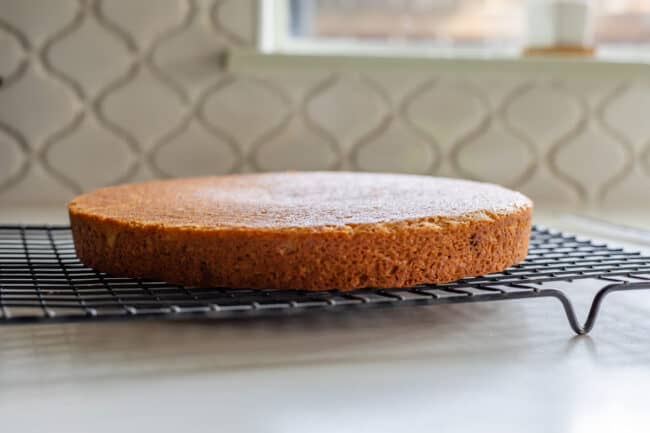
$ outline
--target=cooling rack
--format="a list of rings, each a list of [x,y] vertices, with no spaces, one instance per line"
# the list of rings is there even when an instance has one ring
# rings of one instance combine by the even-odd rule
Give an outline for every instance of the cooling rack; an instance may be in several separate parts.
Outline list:
[[[616,248],[542,227],[533,227],[528,256],[524,261],[500,273],[463,279],[452,283],[437,285],[425,285],[396,289],[366,289],[349,292],[332,291],[314,292],[297,290],[213,289],[182,287],[161,282],[111,276],[84,266],[76,257],[69,226],[0,226],[0,324],[165,318],[212,317],[245,317],[270,314],[285,314],[311,311],[498,301],[531,298],[556,298],[562,305],[570,326],[576,334],[586,334],[592,329],[604,298],[613,291],[650,289],[650,257]],[[560,290],[552,287],[554,282],[568,282],[587,278],[600,281],[603,286],[595,295],[585,322],[581,324],[566,293],[569,289]]]

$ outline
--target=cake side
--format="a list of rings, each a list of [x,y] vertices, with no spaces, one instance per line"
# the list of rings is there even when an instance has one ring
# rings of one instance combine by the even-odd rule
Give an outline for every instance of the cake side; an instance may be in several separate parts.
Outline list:
[[[233,227],[216,230],[197,227],[169,227],[162,224],[144,224],[97,215],[74,206],[70,207],[71,226],[78,257],[87,265],[109,274],[156,279],[187,286],[213,287],[326,290],[331,289],[349,290],[365,287],[408,287],[416,284],[449,282],[465,277],[500,271],[526,257],[532,218],[532,206],[530,202],[507,212],[478,211],[460,216],[436,216],[367,224],[348,224],[333,226],[284,228],[280,230]]]

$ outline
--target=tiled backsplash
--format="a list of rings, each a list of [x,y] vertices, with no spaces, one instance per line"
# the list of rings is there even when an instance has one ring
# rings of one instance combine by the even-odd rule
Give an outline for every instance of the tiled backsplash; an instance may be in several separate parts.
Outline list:
[[[79,192],[112,183],[164,177],[291,169],[338,169],[408,172],[463,177],[496,182],[522,190],[539,202],[570,208],[650,205],[650,81],[607,78],[585,79],[475,71],[463,74],[382,71],[370,72],[339,72],[323,70],[259,71],[244,75],[227,74],[220,66],[220,54],[227,48],[255,45],[255,0],[162,0],[142,2],[130,0],[5,0],[0,3],[0,75],[7,77],[0,93],[0,204],[61,204]]]

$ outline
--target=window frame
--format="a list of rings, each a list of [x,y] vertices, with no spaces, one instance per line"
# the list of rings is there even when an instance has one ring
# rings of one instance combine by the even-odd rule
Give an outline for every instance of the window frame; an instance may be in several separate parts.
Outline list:
[[[290,34],[289,29],[291,0],[257,0],[257,17],[258,21],[257,44],[257,52],[263,55],[278,55],[290,57],[308,56],[340,58],[362,57],[367,58],[380,57],[386,59],[422,58],[427,59],[470,59],[486,60],[511,59],[520,60],[523,45],[507,47],[462,47],[456,46],[444,47],[409,44],[399,45],[389,45],[379,42],[352,40],[321,41],[310,39],[293,38]],[[602,62],[627,63],[650,63],[650,42],[638,44],[598,45],[596,54],[592,59]],[[567,56],[570,58],[581,59],[580,57]]]
[[[291,0],[258,0],[258,24],[259,28],[257,45],[260,52],[264,54],[307,55],[344,55],[399,57],[483,58],[502,57],[516,57],[520,52],[522,46],[502,47],[445,47],[410,44],[398,45],[389,45],[379,42],[352,40],[309,40],[292,37],[289,30]]]

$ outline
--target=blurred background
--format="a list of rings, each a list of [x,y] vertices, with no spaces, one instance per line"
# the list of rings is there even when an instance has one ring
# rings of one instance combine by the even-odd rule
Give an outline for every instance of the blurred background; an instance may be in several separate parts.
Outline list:
[[[522,191],[551,209],[588,210],[648,207],[650,180],[650,76],[647,61],[650,57],[650,0],[549,1],[535,0],[237,0],[1,0],[0,5],[0,75],[5,79],[0,92],[0,206],[61,205],[78,193],[109,184],[169,177],[294,169],[388,171],[469,178],[499,183]],[[548,57],[523,56],[528,48],[541,49]]]

